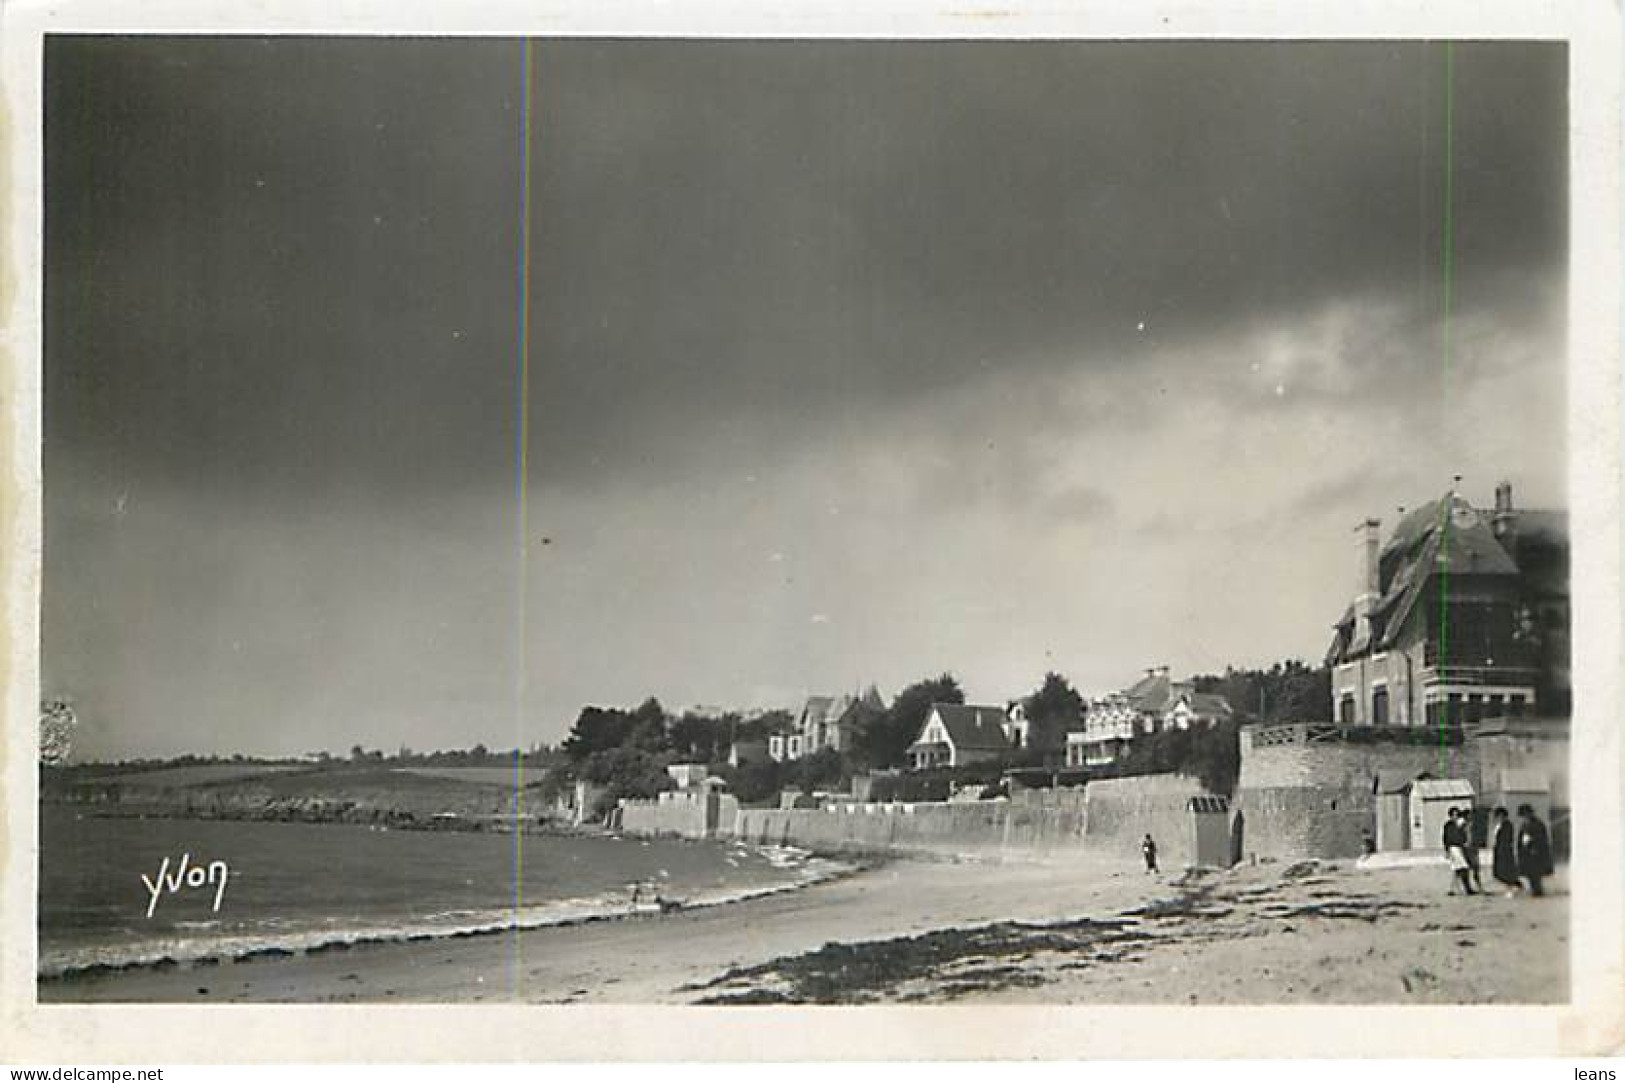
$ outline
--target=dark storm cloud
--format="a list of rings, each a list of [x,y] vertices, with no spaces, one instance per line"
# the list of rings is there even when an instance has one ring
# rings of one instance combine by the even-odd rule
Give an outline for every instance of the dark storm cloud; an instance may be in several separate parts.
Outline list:
[[[802,693],[956,670],[972,695],[1003,700],[1056,666],[1098,691],[1153,660],[1208,667],[1312,652],[1345,599],[1347,526],[1361,516],[1432,496],[1462,466],[1508,472],[1534,501],[1561,502],[1565,63],[1561,45],[1458,45],[1448,111],[1441,44],[537,42],[531,64],[529,291],[521,295],[521,46],[496,40],[54,38],[47,44],[44,687],[77,698],[99,753],[517,744],[558,737],[584,701],[791,705]],[[529,553],[518,544],[517,397],[521,326],[529,327]],[[1238,608],[1212,596],[1214,579],[1295,584]]]
[[[790,432],[796,415],[836,417],[975,375],[1090,355],[1094,364],[1131,364],[1148,345],[1198,340],[1221,324],[1296,311],[1341,293],[1380,290],[1407,300],[1415,320],[1438,314],[1445,207],[1445,54],[1442,44],[880,44],[766,45],[570,42],[544,46],[538,66],[537,360],[550,374],[539,437],[550,474],[582,461],[648,453],[688,425],[686,402],[773,419]],[[1558,47],[1459,45],[1452,63],[1454,305],[1477,306],[1498,274],[1546,275],[1561,258],[1563,239],[1563,58]]]
[[[243,487],[311,498],[366,487],[479,482],[510,464],[517,236],[518,47],[515,43],[280,39],[53,39],[48,42],[45,86],[47,215],[46,422],[51,447],[214,491]]]
[[[763,456],[813,430],[869,424],[877,404],[1036,364],[1132,364],[1146,347],[1197,340],[1218,325],[1302,308],[1342,292],[1378,289],[1406,298],[1418,319],[1439,309],[1446,64],[1442,44],[562,42],[539,43],[533,69],[531,358],[534,480],[598,484],[618,470],[671,468],[673,444],[732,440]],[[147,461],[206,486],[269,486],[292,492],[480,484],[511,472],[519,209],[518,45],[494,41],[53,39],[47,65],[50,298],[47,306],[49,427],[65,446]],[[1563,253],[1564,62],[1560,46],[1458,45],[1453,64],[1455,304],[1471,308],[1494,276],[1547,274]]]

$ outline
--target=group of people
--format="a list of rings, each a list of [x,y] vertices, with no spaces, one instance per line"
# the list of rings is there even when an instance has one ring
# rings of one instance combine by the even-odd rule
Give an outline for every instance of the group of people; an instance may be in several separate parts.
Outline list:
[[[1543,880],[1554,872],[1549,830],[1530,805],[1523,804],[1517,809],[1518,821],[1514,826],[1505,807],[1497,807],[1493,813],[1490,839],[1492,854],[1492,875],[1508,897],[1526,889],[1531,896],[1543,896]],[[1457,888],[1469,895],[1484,893],[1479,870],[1478,848],[1472,844],[1472,824],[1468,808],[1452,807],[1443,828],[1443,845],[1453,870],[1449,893],[1457,895]]]

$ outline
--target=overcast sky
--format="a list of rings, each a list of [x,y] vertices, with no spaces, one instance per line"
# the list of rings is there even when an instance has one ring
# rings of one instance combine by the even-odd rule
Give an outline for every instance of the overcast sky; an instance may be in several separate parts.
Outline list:
[[[1458,471],[1481,504],[1503,476],[1527,505],[1565,505],[1566,67],[1562,45],[1442,44],[537,42],[530,66],[529,290],[521,293],[524,139],[521,44],[494,40],[56,39],[47,46],[44,691],[76,700],[84,755],[530,744],[559,739],[584,702],[792,706],[804,695],[956,672],[972,699],[1003,703],[1057,668],[1089,694],[1121,687],[1152,663],[1188,672],[1320,655],[1354,586],[1354,523],[1438,496]],[[529,298],[526,546],[518,518],[522,299]]]

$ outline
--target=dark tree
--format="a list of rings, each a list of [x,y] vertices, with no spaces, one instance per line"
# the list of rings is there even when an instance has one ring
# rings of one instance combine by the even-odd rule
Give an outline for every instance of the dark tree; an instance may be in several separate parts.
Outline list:
[[[632,712],[630,718],[631,730],[627,740],[628,744],[652,754],[669,750],[667,730],[668,718],[662,706],[656,698],[650,696]]]
[[[708,763],[725,758],[734,733],[739,725],[737,715],[728,714],[716,717],[688,712],[673,721],[668,734],[669,745],[673,753],[683,761]]]
[[[589,706],[582,709],[570,733],[561,745],[561,749],[571,761],[580,762],[595,753],[620,747],[631,733],[633,720],[627,713],[618,709]]]
[[[725,767],[720,773],[729,786],[729,790],[743,805],[752,806],[775,805],[780,792],[791,784],[792,764],[765,759],[741,764],[737,767]]]
[[[1064,747],[1066,733],[1081,727],[1084,714],[1084,699],[1062,675],[1049,671],[1038,690],[1026,698],[1025,703],[1029,727],[1029,748],[1039,753],[1051,753]]]
[[[819,790],[828,790],[842,786],[850,779],[850,772],[843,756],[832,748],[822,748],[793,762],[792,767],[793,780],[798,788],[807,793]]]

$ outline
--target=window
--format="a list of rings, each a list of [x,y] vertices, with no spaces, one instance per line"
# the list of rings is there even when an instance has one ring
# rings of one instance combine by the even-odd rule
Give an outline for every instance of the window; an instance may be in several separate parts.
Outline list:
[[[1355,701],[1353,695],[1344,695],[1340,704],[1339,719],[1340,723],[1346,726],[1351,726],[1355,724]]]
[[[1371,725],[1379,727],[1387,726],[1389,722],[1388,699],[1388,692],[1385,687],[1374,691],[1372,695],[1372,712]]]

